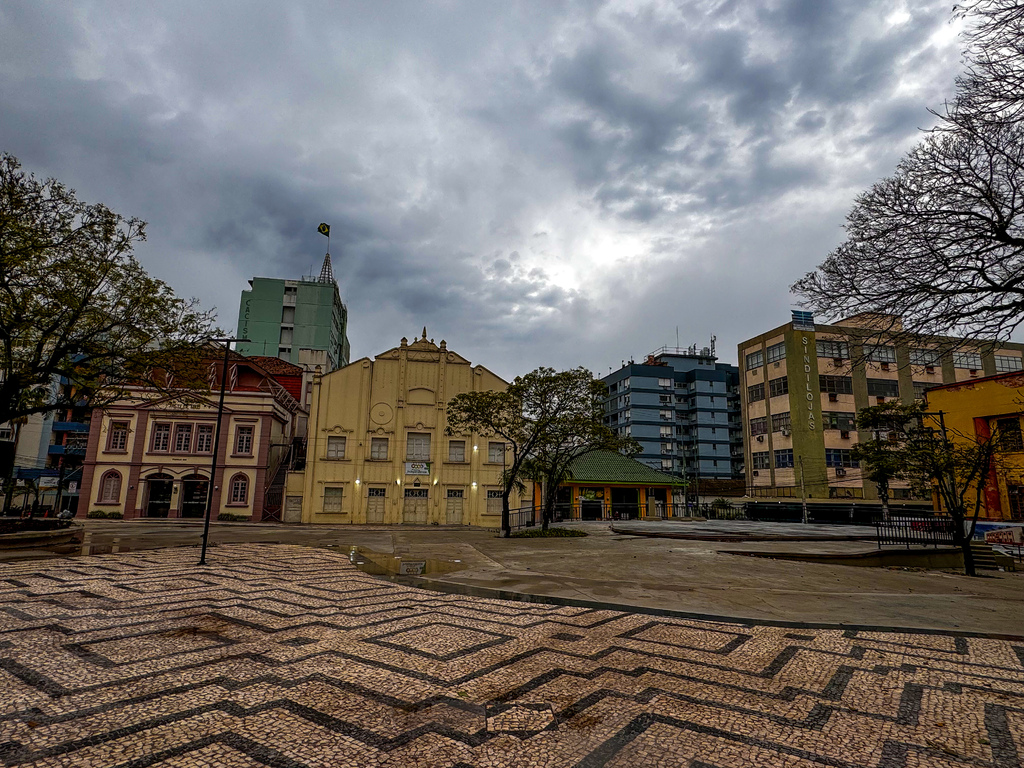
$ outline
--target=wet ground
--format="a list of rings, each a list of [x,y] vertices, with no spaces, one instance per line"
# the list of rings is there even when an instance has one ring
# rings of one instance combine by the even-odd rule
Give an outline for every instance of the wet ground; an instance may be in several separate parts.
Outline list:
[[[868,768],[1019,766],[1024,755],[1024,642],[951,634],[784,627],[575,607],[513,603],[413,589],[362,573],[349,562],[371,556],[333,541],[321,548],[220,543],[200,568],[195,546],[0,564],[0,761],[19,768],[179,767],[221,768],[353,766],[383,768],[573,768],[628,767],[746,768],[753,766]],[[623,543],[597,536],[558,543],[596,542],[605,553]],[[426,539],[390,533],[397,547]]]
[[[281,543],[333,550],[347,557],[353,546],[385,556],[412,561],[459,561],[460,569],[445,573],[423,573],[418,584],[448,590],[463,589],[474,594],[510,594],[690,613],[710,617],[737,617],[765,621],[923,628],[1024,635],[1024,573],[994,573],[974,580],[955,573],[909,571],[797,562],[723,554],[730,548],[757,551],[854,552],[874,548],[869,542],[839,541],[742,543],[656,539],[612,534],[606,523],[579,524],[590,534],[587,538],[502,539],[487,531],[469,529],[335,526],[309,527],[213,523],[209,559],[215,561],[218,546],[233,543]],[[74,554],[195,546],[200,540],[202,527],[198,523],[85,521],[84,536]],[[54,556],[54,552],[0,552],[0,558]]]

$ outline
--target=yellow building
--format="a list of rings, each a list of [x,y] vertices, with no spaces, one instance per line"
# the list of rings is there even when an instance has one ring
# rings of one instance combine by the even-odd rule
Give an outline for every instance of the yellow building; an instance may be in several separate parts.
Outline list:
[[[947,432],[954,440],[975,437],[983,438],[995,433],[999,440],[998,457],[984,495],[984,505],[979,515],[982,519],[1024,521],[1024,440],[1022,440],[1021,421],[1024,398],[1024,374],[1016,371],[928,389],[926,396],[929,412],[942,412]]]
[[[424,336],[410,344],[406,341],[371,360],[366,357],[328,374],[314,376],[305,468],[287,476],[284,522],[343,524],[413,524],[468,525],[499,528],[501,515],[501,476],[505,461],[505,443],[474,434],[445,436],[447,402],[456,395],[465,392],[503,390],[509,385],[497,375],[447,349],[444,339],[438,346]],[[509,502],[514,509],[521,502],[514,493]]]

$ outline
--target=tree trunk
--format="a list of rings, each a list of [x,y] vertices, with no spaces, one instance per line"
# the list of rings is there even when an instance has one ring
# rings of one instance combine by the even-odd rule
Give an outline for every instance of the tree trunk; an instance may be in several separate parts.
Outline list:
[[[502,517],[501,524],[503,537],[507,538],[510,537],[511,530],[510,523],[510,516],[509,501],[510,489],[506,489],[503,493],[502,498]]]
[[[883,521],[887,522],[890,520],[889,499],[889,490],[888,483],[879,483],[878,488],[882,509],[882,513]]]
[[[970,544],[971,540],[965,533],[964,526],[964,518],[962,515],[950,514],[954,524],[954,541],[961,550],[964,562],[965,575],[972,577],[976,576],[976,569]]]

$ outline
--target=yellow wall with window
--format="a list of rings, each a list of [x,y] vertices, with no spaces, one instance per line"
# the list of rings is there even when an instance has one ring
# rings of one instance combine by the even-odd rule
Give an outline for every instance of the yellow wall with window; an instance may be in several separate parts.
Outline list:
[[[438,346],[424,336],[410,344],[403,338],[400,345],[375,357],[358,360],[345,367],[314,378],[308,430],[305,468],[287,477],[283,517],[286,522],[364,524],[473,525],[500,528],[500,481],[503,451],[489,444],[495,440],[477,435],[445,436],[446,407],[451,398],[462,392],[504,390],[508,385],[502,378],[448,350],[444,340]],[[521,503],[515,493],[509,501],[513,509]]]

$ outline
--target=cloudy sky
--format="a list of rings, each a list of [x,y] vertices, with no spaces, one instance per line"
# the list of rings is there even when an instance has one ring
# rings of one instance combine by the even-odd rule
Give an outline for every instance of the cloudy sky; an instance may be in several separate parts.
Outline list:
[[[250,276],[293,277],[318,271],[327,244],[315,227],[328,221],[336,274],[349,311],[353,358],[377,353],[421,331],[507,377],[541,366],[587,365],[599,374],[663,345],[706,343],[715,334],[721,359],[735,363],[737,342],[787,321],[794,301],[787,287],[841,242],[843,219],[856,193],[888,172],[932,120],[926,109],[951,96],[960,60],[950,0],[708,0],[594,2],[443,0],[351,2],[116,2],[7,0],[0,5],[0,150],[13,153],[36,175],[59,177],[86,199],[150,222],[138,256],[152,273],[218,311],[224,329],[234,330],[240,293]]]

